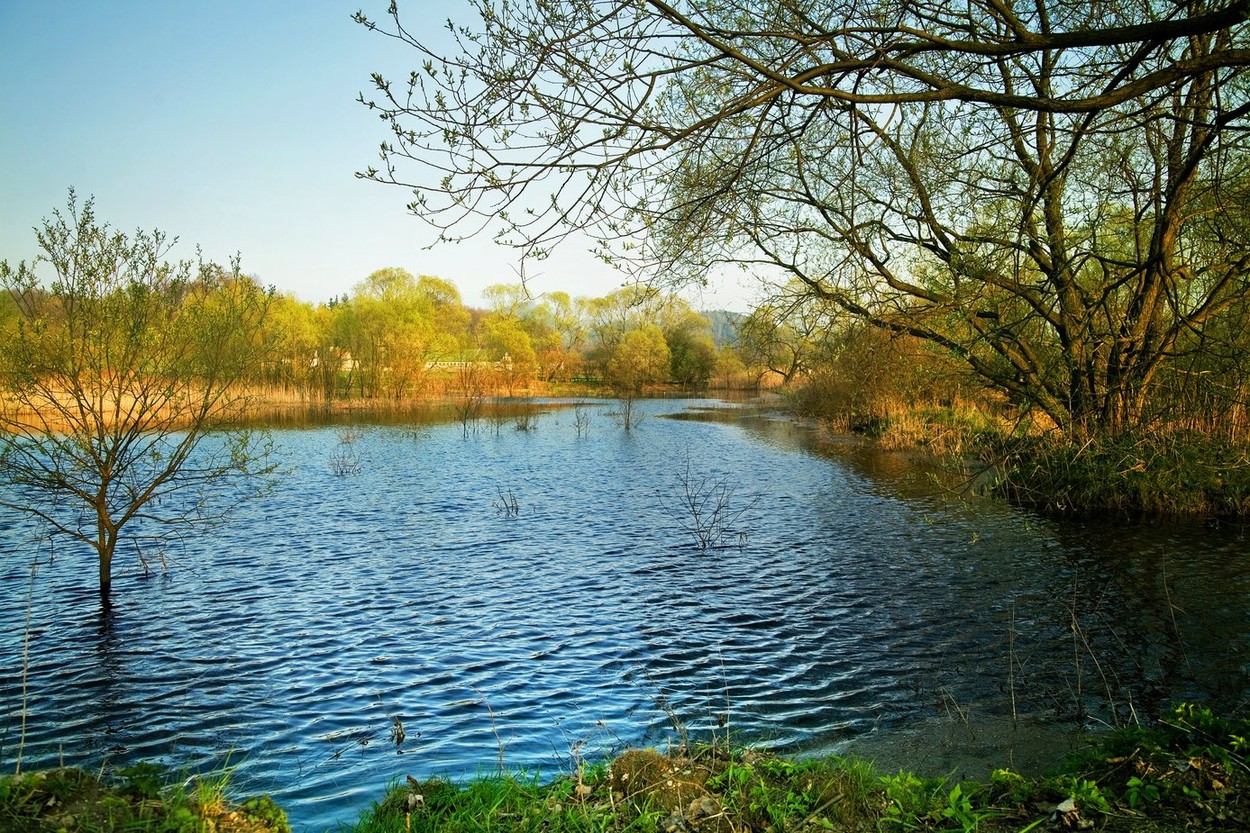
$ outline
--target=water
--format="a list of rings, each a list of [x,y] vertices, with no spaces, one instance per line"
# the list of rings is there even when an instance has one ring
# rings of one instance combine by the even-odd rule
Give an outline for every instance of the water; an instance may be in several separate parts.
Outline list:
[[[597,405],[587,434],[579,437],[573,410],[551,409],[530,432],[486,420],[467,438],[460,424],[356,419],[358,475],[336,476],[330,464],[342,450],[342,426],[287,427],[274,431],[288,473],[268,497],[240,507],[229,525],[169,548],[170,571],[147,576],[119,554],[113,611],[102,621],[90,558],[62,544],[39,573],[32,598],[25,766],[159,760],[189,770],[236,763],[239,792],[273,792],[299,830],[320,831],[354,817],[395,778],[473,775],[503,765],[555,774],[624,746],[717,732],[799,753],[898,735],[928,724],[986,725],[1017,717],[1045,726],[1096,725],[1155,714],[1173,699],[1200,699],[1233,708],[1250,692],[1250,573],[1241,530],[1063,523],[940,488],[932,473],[902,457],[822,438],[786,419],[709,401],[655,400],[640,427],[626,434]],[[24,522],[4,516],[0,609],[0,766],[10,768],[16,756],[30,556],[40,547]],[[736,520],[721,549],[700,550],[678,499],[686,491],[723,497]]]

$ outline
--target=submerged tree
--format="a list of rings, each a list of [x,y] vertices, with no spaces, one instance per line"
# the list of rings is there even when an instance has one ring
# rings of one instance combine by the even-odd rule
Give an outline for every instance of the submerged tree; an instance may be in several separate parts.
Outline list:
[[[376,94],[363,102],[386,118],[393,130],[368,178],[415,189],[412,210],[457,240],[494,226],[500,239],[535,257],[578,230],[594,234],[603,257],[654,281],[701,281],[729,262],[792,277],[810,292],[881,328],[929,339],[959,357],[982,379],[1073,436],[1120,433],[1141,420],[1163,370],[1195,366],[1191,356],[1226,343],[1227,323],[1250,295],[1250,239],[1240,233],[1246,187],[1250,0],[1097,0],[1087,3],[901,0],[834,4],[795,0],[471,0],[480,20],[471,26],[448,24],[459,51],[442,55],[405,29],[396,3],[388,23],[357,20],[413,47],[422,66],[398,84],[375,75]]]
[[[629,431],[638,421],[635,411],[636,401],[646,386],[666,381],[670,369],[671,355],[662,330],[656,325],[652,324],[625,332],[617,344],[612,346],[603,361],[603,379],[613,390],[621,405],[620,420],[625,430]]]
[[[271,294],[249,279],[211,263],[168,262],[165,258],[174,242],[158,231],[123,234],[96,220],[92,200],[79,205],[71,191],[66,213],[55,211],[36,233],[42,253],[31,264],[0,262],[0,281],[21,311],[0,354],[0,366],[6,398],[0,417],[0,504],[40,518],[56,532],[89,545],[97,555],[100,594],[109,605],[113,563],[121,540],[132,541],[139,556],[189,529],[220,519],[235,503],[262,488],[274,469],[265,435],[232,426],[245,399],[237,384],[266,354],[258,339]],[[44,266],[52,274],[46,284],[38,275]]]

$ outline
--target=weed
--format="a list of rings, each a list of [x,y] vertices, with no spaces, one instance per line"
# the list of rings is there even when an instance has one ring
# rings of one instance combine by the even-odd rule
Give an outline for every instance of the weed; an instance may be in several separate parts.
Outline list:
[[[28,684],[29,680],[31,625],[34,591],[38,569],[41,563],[37,555],[31,562],[30,573],[30,582],[27,596],[22,649],[21,690],[21,710],[15,773],[20,776],[25,746],[29,701]]]
[[[167,781],[165,767],[149,762],[141,762],[118,770],[117,775],[121,779],[120,792],[142,800],[152,800],[157,798]]]
[[[573,409],[576,434],[580,438],[588,434],[591,422],[589,409],[583,403],[578,403]]]
[[[1048,437],[999,438],[987,446],[992,457],[1001,462],[1001,490],[1017,502],[1059,512],[1141,514],[1161,516],[1245,516],[1250,510],[1250,464],[1244,443],[1196,431],[1145,429],[1141,434],[1129,434],[1077,444]]]
[[[685,746],[664,754],[651,750],[628,750],[605,765],[588,766],[578,757],[575,771],[545,784],[534,775],[500,773],[457,788],[445,781],[409,782],[395,787],[353,830],[358,833],[509,830],[520,833],[736,833],[740,831],[916,831],[924,833],[1020,832],[1045,828],[1131,830],[1143,819],[1151,819],[1150,829],[1173,830],[1226,826],[1225,821],[1246,818],[1248,773],[1231,773],[1211,757],[1185,759],[1179,749],[1210,748],[1210,738],[1221,738],[1220,749],[1250,733],[1240,722],[1223,720],[1199,708],[1178,708],[1173,725],[1154,728],[1126,727],[1109,736],[1115,747],[1099,746],[1071,762],[1076,771],[1033,780],[1006,769],[995,770],[984,784],[968,780],[954,784],[905,772],[883,778],[866,762],[838,758],[790,759],[762,751],[717,745]]]
[[[1083,778],[1073,778],[1070,782],[1067,792],[1069,798],[1080,808],[1087,811],[1091,809],[1103,814],[1110,813],[1112,809],[1110,803],[1095,781]]]
[[[1146,804],[1155,802],[1159,800],[1160,794],[1158,786],[1153,782],[1134,776],[1127,781],[1125,795],[1130,807],[1136,809],[1140,808]]]
[[[363,461],[356,448],[356,444],[362,435],[359,430],[352,428],[340,430],[339,437],[340,442],[338,447],[331,455],[329,459],[329,465],[332,472],[336,475],[342,477],[351,476],[359,474],[363,467]]]
[[[700,550],[723,548],[735,544],[744,545],[750,531],[738,525],[744,515],[754,508],[756,501],[752,500],[740,505],[735,505],[735,490],[727,477],[696,476],[692,471],[688,455],[684,468],[679,474],[670,499],[663,501],[663,508],[694,540]]]
[[[515,429],[521,432],[528,432],[536,430],[538,426],[538,412],[532,402],[526,402],[514,416],[513,420]]]
[[[975,809],[970,797],[965,794],[960,784],[956,784],[949,792],[946,797],[946,805],[939,809],[940,817],[954,825],[953,830],[969,833],[978,829],[982,821],[990,817],[992,813]]]
[[[505,490],[501,487],[497,489],[498,497],[494,504],[496,509],[507,517],[518,517],[520,511],[519,502],[511,488]]]

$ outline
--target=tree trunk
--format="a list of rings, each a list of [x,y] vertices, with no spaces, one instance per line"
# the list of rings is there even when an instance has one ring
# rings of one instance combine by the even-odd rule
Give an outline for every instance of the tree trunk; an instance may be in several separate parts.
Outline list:
[[[109,607],[111,603],[111,567],[114,545],[111,539],[99,552],[99,590],[103,607]]]
[[[103,607],[108,608],[111,604],[111,567],[117,540],[117,531],[107,514],[107,510],[97,504],[97,538],[95,544],[98,557],[99,583],[99,590]]]

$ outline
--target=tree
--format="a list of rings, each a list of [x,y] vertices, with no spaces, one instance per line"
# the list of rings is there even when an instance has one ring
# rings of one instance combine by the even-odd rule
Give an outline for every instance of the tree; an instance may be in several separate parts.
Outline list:
[[[1139,424],[1161,377],[1217,344],[1250,293],[1250,238],[1237,233],[1250,164],[1245,151],[1250,100],[1249,0],[1096,0],[1088,3],[886,0],[866,5],[786,0],[473,0],[480,22],[450,27],[459,52],[441,56],[404,29],[396,3],[387,26],[357,15],[359,23],[413,46],[423,65],[400,85],[375,75],[376,95],[363,101],[391,124],[379,163],[361,176],[416,189],[413,211],[440,229],[442,239],[461,239],[488,227],[527,256],[540,257],[573,233],[590,232],[603,258],[656,282],[702,281],[730,262],[782,274],[875,327],[926,339],[962,359],[982,380],[1075,438],[1121,433]]]
[[[499,375],[507,389],[509,396],[514,395],[516,389],[529,384],[534,378],[538,368],[537,358],[529,335],[521,326],[516,318],[492,313],[485,319],[486,337],[489,358],[495,363]]]
[[[662,330],[657,325],[649,325],[626,332],[619,342],[612,350],[605,363],[605,379],[619,394],[638,394],[646,386],[667,380],[670,368],[671,355]]]
[[[788,386],[799,375],[807,372],[819,355],[822,341],[829,335],[838,317],[836,308],[828,302],[814,297],[801,285],[786,287],[758,305],[740,325],[739,346],[746,362],[761,369],[761,374],[772,372],[780,377],[783,386]]]
[[[271,358],[261,377],[267,383],[281,386],[285,391],[298,393],[305,398],[314,386],[315,375],[318,369],[320,338],[317,311],[309,304],[285,294],[274,294],[265,318],[262,337],[272,348]]]
[[[385,394],[396,401],[401,400],[420,385],[425,374],[433,333],[428,314],[417,291],[417,279],[404,269],[389,267],[375,271],[355,287],[350,302],[352,312],[347,333],[353,359],[357,362],[362,395],[380,397]]]
[[[656,324],[650,324],[629,330],[611,347],[604,362],[603,378],[613,389],[621,404],[620,421],[625,431],[631,431],[639,418],[634,414],[636,401],[645,387],[665,380],[669,371],[671,355],[662,330]]]
[[[582,367],[582,353],[586,342],[585,299],[572,299],[567,293],[554,291],[545,293],[542,301],[534,311],[534,317],[541,327],[542,332],[535,345],[541,370],[546,381],[567,381],[578,375]]]
[[[141,561],[147,548],[223,517],[232,505],[263,488],[274,469],[265,435],[231,425],[246,401],[237,385],[266,353],[258,338],[271,295],[252,281],[213,263],[164,260],[174,242],[158,231],[123,234],[96,220],[92,199],[79,206],[71,190],[66,213],[55,211],[35,233],[42,252],[31,264],[0,262],[0,283],[16,301],[21,314],[4,347],[0,369],[8,398],[0,441],[0,504],[46,521],[53,532],[91,546],[97,556],[100,594],[106,607],[110,601],[113,562],[122,539],[132,541]],[[43,266],[52,272],[46,285],[38,275]]]
[[[670,378],[679,385],[693,389],[706,387],[713,374],[716,362],[716,349],[708,320],[688,309],[685,315],[665,327],[664,334],[670,353]]]
[[[459,294],[451,284],[430,276],[415,277],[403,268],[387,267],[373,272],[354,288],[352,296],[340,306],[338,317],[338,342],[351,357],[352,373],[362,396],[380,397],[385,394],[398,402],[424,387],[431,363],[458,353],[467,327],[468,315],[461,304]]]

